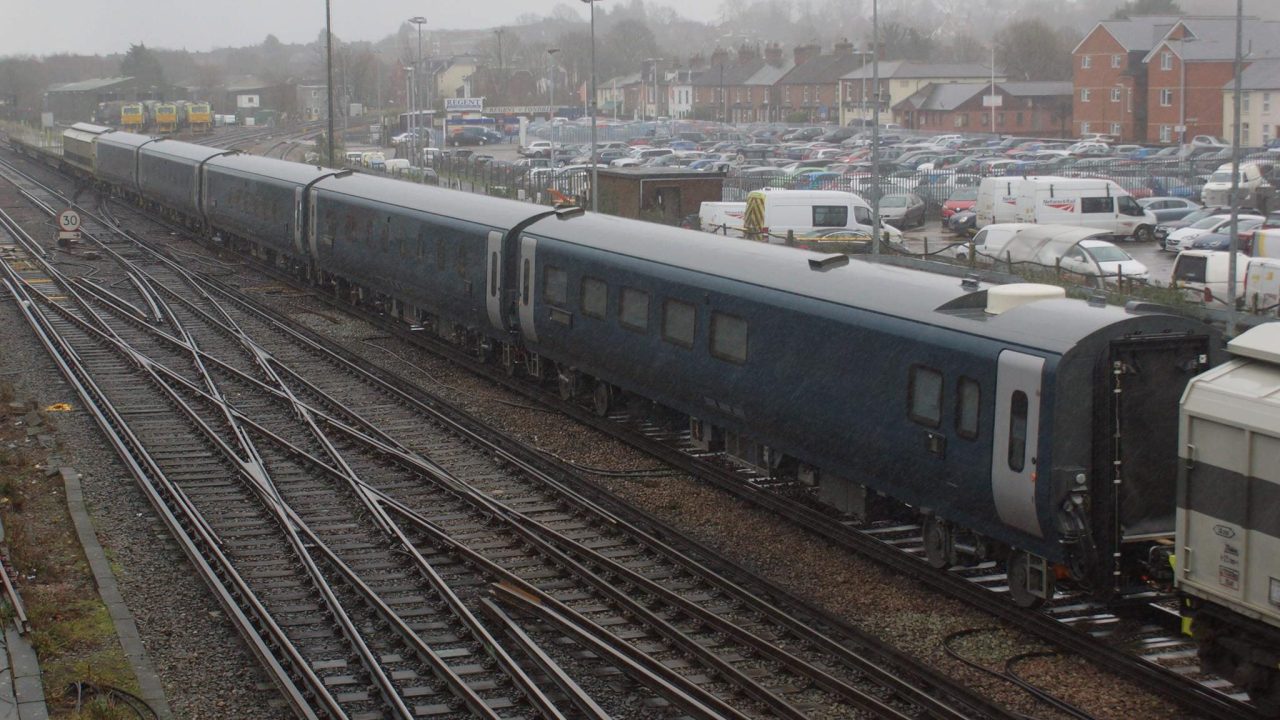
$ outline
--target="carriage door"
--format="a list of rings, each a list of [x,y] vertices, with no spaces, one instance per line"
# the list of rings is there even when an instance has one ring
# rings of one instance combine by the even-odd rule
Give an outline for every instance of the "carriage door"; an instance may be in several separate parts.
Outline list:
[[[992,489],[998,516],[1005,523],[1039,537],[1043,536],[1036,508],[1036,470],[1038,455],[1038,430],[1044,358],[1006,350],[999,355],[994,421],[992,467]]]
[[[503,300],[502,288],[504,273],[502,258],[503,250],[503,233],[492,231],[488,233],[487,247],[486,304],[488,316],[493,326],[500,330],[505,329],[502,304]]]
[[[531,343],[537,343],[537,338],[534,318],[535,286],[536,274],[535,259],[537,242],[535,238],[522,234],[520,241],[520,249],[519,286],[520,290],[519,305],[519,323],[526,342]]]
[[[305,240],[303,232],[304,226],[303,203],[304,189],[301,187],[296,187],[294,193],[294,204],[293,237],[295,252],[295,257],[300,259],[306,257],[306,251]]]

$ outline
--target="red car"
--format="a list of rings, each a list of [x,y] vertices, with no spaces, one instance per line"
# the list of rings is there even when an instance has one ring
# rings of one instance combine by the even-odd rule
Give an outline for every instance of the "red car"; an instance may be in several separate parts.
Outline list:
[[[977,187],[962,187],[953,191],[948,198],[942,205],[941,214],[944,222],[957,212],[972,210],[976,203],[977,191]]]

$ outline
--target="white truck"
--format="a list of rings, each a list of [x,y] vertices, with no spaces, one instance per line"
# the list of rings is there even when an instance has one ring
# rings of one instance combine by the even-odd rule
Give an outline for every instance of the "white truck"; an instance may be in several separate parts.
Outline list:
[[[985,178],[980,185],[976,205],[978,228],[997,222],[1018,222],[1075,226],[1094,229],[1119,238],[1131,237],[1140,241],[1152,241],[1157,221],[1154,214],[1142,208],[1131,195],[1115,182],[1105,179],[1044,176]]]
[[[1239,204],[1243,207],[1259,206],[1258,200],[1260,196],[1269,192],[1272,188],[1268,178],[1272,167],[1270,163],[1246,162],[1240,164],[1239,189]],[[1202,189],[1202,201],[1207,206],[1229,206],[1232,181],[1232,165],[1228,163],[1220,166],[1209,178]]]

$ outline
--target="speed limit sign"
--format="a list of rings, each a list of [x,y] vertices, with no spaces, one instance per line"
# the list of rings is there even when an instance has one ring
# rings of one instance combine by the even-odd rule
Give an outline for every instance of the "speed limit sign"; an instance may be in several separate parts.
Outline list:
[[[58,214],[58,225],[60,230],[66,232],[79,231],[81,223],[80,215],[74,210],[67,209]]]

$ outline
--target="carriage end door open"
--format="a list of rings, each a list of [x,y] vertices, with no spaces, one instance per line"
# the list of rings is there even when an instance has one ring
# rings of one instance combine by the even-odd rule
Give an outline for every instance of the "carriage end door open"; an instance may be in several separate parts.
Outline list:
[[[1036,504],[1036,474],[1038,455],[1038,434],[1044,359],[1006,349],[999,356],[994,420],[992,466],[992,488],[996,510],[1001,521],[1038,537],[1043,537]]]

